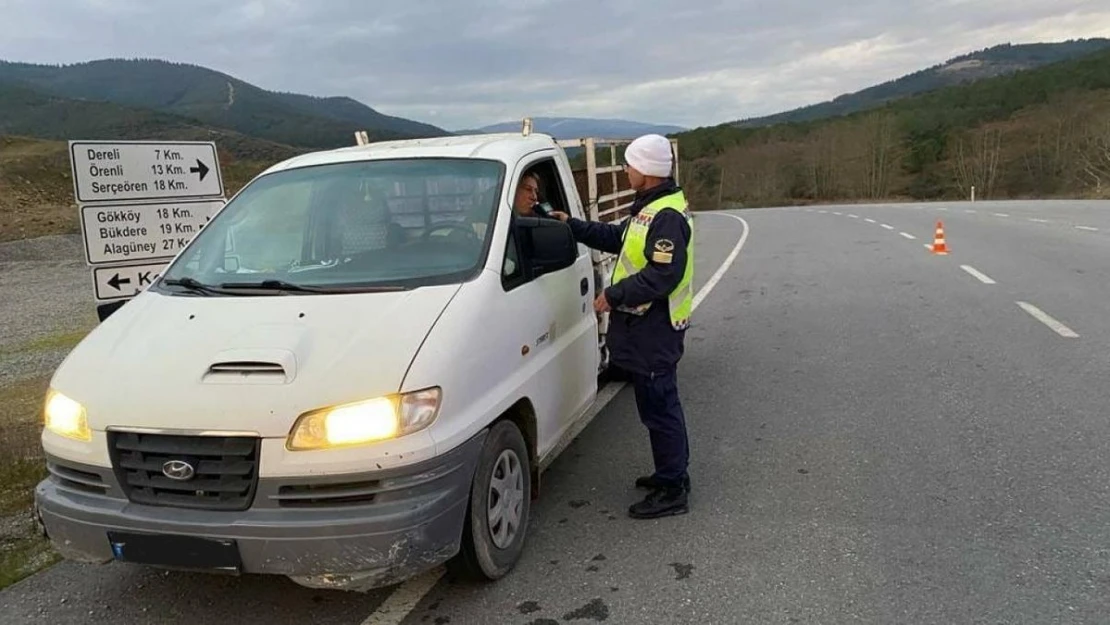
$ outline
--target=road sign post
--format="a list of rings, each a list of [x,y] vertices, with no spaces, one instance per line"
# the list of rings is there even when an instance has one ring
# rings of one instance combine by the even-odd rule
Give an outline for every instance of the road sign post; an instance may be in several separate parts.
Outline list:
[[[82,205],[81,220],[86,252],[86,262],[91,265],[165,258],[171,260],[224,205],[223,199],[200,201],[186,201],[173,203]]]
[[[69,146],[75,198],[78,205],[87,265],[91,268],[95,298],[101,320],[150,285],[165,267],[192,239],[222,207],[227,200],[215,142],[189,141],[105,141],[71,140]]]
[[[130,265],[97,266],[92,269],[94,280],[95,298],[100,302],[107,302],[132,298],[147,288],[166,266],[168,262],[153,262]]]
[[[69,145],[76,199],[78,203],[170,200],[223,197],[225,193],[215,142],[116,142],[70,141]]]

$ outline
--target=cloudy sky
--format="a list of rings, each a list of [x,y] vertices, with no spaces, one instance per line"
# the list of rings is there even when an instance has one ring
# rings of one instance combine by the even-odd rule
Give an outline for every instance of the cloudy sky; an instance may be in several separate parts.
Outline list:
[[[198,64],[221,71],[264,88],[320,95],[349,95],[383,112],[428,122],[453,130],[530,116],[613,117],[694,127],[787,110],[885,81],[964,53],[1005,42],[1053,41],[1110,35],[1110,1],[1097,0],[603,0],[591,10],[592,0],[259,0],[4,0],[0,21],[0,60],[66,63],[109,57],[151,57]]]

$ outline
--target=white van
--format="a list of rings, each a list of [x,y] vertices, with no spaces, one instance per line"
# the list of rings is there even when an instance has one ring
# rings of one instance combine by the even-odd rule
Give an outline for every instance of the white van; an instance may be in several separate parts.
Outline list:
[[[110,316],[72,351],[51,380],[42,439],[50,474],[35,490],[36,514],[61,555],[82,562],[129,561],[163,568],[285,575],[309,587],[364,589],[394,584],[447,561],[481,578],[498,579],[514,566],[524,545],[531,501],[538,493],[540,472],[583,426],[605,367],[604,318],[593,313],[592,301],[609,277],[609,259],[575,243],[567,226],[556,219],[515,217],[510,205],[524,172],[538,171],[547,204],[579,217],[618,219],[628,190],[597,196],[603,173],[617,181],[618,166],[596,167],[594,140],[559,142],[526,129],[523,133],[377,143],[303,155],[272,166],[237,193],[147,289]],[[564,146],[586,148],[588,189],[580,193]]]

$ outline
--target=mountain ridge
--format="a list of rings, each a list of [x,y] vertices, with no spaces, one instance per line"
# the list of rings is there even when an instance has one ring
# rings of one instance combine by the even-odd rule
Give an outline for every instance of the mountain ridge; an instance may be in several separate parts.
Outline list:
[[[192,64],[153,59],[101,59],[64,65],[41,65],[0,61],[0,83],[20,83],[47,94],[76,100],[104,102],[190,118],[204,124],[279,143],[300,147],[322,149],[350,144],[355,130],[366,130],[375,139],[415,138],[450,135],[448,131],[429,124],[383,114],[347,96],[324,97],[266,90],[223,72]]]
[[[874,109],[890,102],[943,88],[1014,73],[1084,56],[1110,47],[1110,38],[1089,38],[1054,42],[1004,43],[952,57],[946,61],[854,92],[842,94],[832,99],[765,116],[742,119],[724,124],[744,128],[764,127],[782,123],[813,121]]]

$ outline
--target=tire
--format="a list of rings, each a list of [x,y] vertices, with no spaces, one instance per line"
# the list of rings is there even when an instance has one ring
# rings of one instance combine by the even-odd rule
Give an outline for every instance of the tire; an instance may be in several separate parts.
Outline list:
[[[509,573],[518,561],[523,549],[530,517],[531,467],[525,440],[515,423],[506,420],[497,423],[491,430],[483,446],[472,482],[460,552],[449,564],[454,573],[465,579],[475,581],[494,581]],[[490,529],[490,503],[504,502],[503,493],[509,493],[515,504],[508,508],[501,508],[500,517]],[[512,481],[505,491],[493,485],[495,476],[502,477],[507,469]],[[514,518],[518,521],[514,527],[504,521]]]

